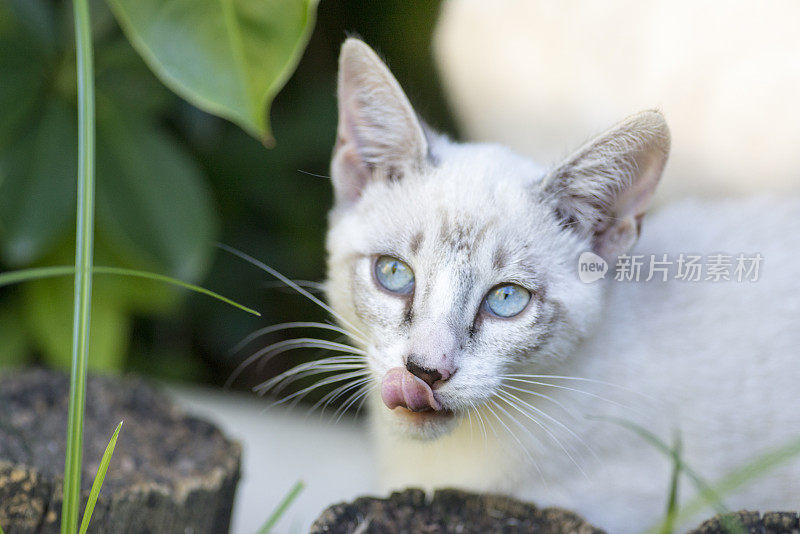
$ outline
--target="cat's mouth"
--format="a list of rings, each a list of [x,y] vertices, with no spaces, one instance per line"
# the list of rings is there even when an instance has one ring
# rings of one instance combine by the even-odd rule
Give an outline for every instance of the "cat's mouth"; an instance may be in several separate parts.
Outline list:
[[[416,413],[439,412],[444,411],[440,401],[429,384],[402,367],[396,367],[391,369],[384,375],[381,386],[381,397],[385,405],[391,410],[399,408]]]
[[[425,381],[411,373],[403,367],[396,367],[388,371],[384,376],[381,386],[381,398],[386,407],[391,410],[396,422],[410,434],[418,438],[429,439],[435,438],[449,431],[456,419],[454,411],[445,407],[434,389]]]

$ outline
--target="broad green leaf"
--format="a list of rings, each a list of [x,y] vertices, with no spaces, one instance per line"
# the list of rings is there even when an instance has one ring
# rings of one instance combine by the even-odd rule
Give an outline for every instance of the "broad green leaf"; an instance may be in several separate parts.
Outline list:
[[[34,343],[39,347],[49,365],[60,368],[69,368],[71,360],[73,309],[73,280],[69,278],[53,278],[34,281],[22,287],[23,307],[23,316]],[[128,345],[130,328],[130,320],[122,304],[109,296],[103,287],[103,281],[99,279],[94,281],[91,316],[89,355],[89,368],[96,370],[121,370]]]
[[[296,66],[312,30],[317,0],[107,0],[130,41],[160,79],[174,91],[201,109],[230,120],[265,142],[272,141],[267,116],[271,102]]]
[[[16,299],[11,306],[0,306],[0,367],[4,367],[17,366],[21,364],[26,363],[30,356],[28,344],[25,333],[24,326],[15,308],[16,303]]]
[[[55,14],[50,3],[45,0],[10,0],[8,5],[11,12],[16,20],[15,21],[23,27],[27,33],[35,37],[42,47],[49,52],[55,51],[56,37],[57,39]]]
[[[13,266],[27,265],[38,259],[68,231],[74,218],[75,190],[75,174],[77,145],[74,110],[62,103],[52,100],[46,104],[34,126],[21,136],[18,141],[0,150],[0,228],[0,252],[4,261]]]
[[[114,451],[123,422],[120,422],[116,428],[105,450],[92,485],[89,496],[81,523],[79,533],[84,534],[86,533],[108,468]]]
[[[117,106],[135,111],[139,116],[163,116],[170,112],[170,107],[179,99],[165,87],[153,74],[141,58],[124,38],[120,37],[108,43],[99,52],[96,59],[96,90],[100,97],[112,99]]]
[[[174,139],[158,128],[134,116],[134,110],[121,110],[106,102],[102,106],[98,100],[97,205],[97,231],[108,237],[106,241],[126,265],[140,269],[161,272],[186,280],[197,280],[207,270],[217,225],[211,195],[198,168]]]
[[[0,117],[0,149],[6,149],[8,143],[18,140],[24,132],[31,127],[31,123],[40,117],[33,112],[41,105],[48,74],[48,63],[44,52],[31,35],[22,25],[18,23],[17,18],[10,9],[0,5],[0,80]]]

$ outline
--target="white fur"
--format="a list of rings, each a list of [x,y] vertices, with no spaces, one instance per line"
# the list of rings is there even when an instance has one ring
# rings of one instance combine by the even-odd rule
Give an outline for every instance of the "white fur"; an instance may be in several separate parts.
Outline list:
[[[453,358],[459,370],[435,392],[454,418],[423,422],[383,406],[377,393],[370,396],[370,414],[385,488],[454,486],[479,490],[510,492],[539,503],[569,507],[611,532],[638,532],[660,517],[667,503],[670,461],[635,434],[610,421],[585,416],[616,416],[643,426],[667,442],[679,430],[684,446],[684,460],[711,482],[763,452],[800,436],[800,365],[798,361],[800,304],[800,199],[768,197],[735,201],[684,201],[645,218],[637,253],[761,253],[764,259],[758,282],[579,282],[576,259],[619,221],[639,218],[663,165],[665,126],[657,113],[621,125],[550,172],[503,148],[490,145],[459,145],[428,133],[423,151],[417,135],[402,135],[410,120],[406,112],[341,118],[339,147],[350,151],[348,165],[332,167],[338,202],[330,216],[328,299],[344,325],[359,334],[376,382],[413,350],[433,360],[443,354]],[[796,509],[800,503],[800,461],[795,460],[726,501],[733,508]],[[409,302],[378,287],[372,273],[375,257],[386,253],[400,258],[412,268],[417,279],[408,317]],[[487,290],[506,281],[529,287],[536,297],[516,318],[500,319],[481,310]],[[356,93],[367,100],[389,72],[363,43],[348,41],[342,54],[362,54],[362,66],[374,75],[340,78],[340,95]],[[620,148],[619,137],[636,140],[623,148],[636,164],[624,168],[631,174],[621,181],[605,142]],[[544,382],[571,388],[532,387],[507,376],[516,373],[585,377],[594,383],[551,378]],[[384,146],[413,158],[396,176],[382,167],[376,146]],[[503,400],[503,389],[515,384],[534,393],[517,393],[531,406],[528,419]],[[558,217],[574,203],[593,202],[599,211],[575,209],[577,229]],[[377,126],[370,135],[357,138],[360,120]],[[637,239],[638,224],[623,224],[630,241]],[[685,501],[695,493],[684,478],[681,497]],[[391,84],[394,96],[406,102],[401,90]],[[385,157],[397,172],[396,154]]]

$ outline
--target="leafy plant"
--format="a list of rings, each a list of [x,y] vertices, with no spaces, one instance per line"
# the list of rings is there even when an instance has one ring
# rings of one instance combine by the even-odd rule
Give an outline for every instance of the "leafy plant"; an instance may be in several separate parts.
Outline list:
[[[104,264],[163,273],[192,282],[200,279],[208,269],[218,225],[211,197],[197,163],[158,122],[159,110],[172,98],[147,71],[147,67],[115,31],[111,13],[95,2],[93,35],[99,46],[94,81],[97,98],[96,114],[98,135],[96,239],[93,256]],[[10,0],[0,5],[0,69],[9,83],[0,87],[0,113],[12,119],[0,125],[0,262],[13,269],[74,262],[75,244],[74,209],[77,191],[74,175],[77,162],[76,54],[69,25],[69,4],[40,0]],[[125,357],[132,313],[163,313],[174,309],[179,302],[178,293],[125,277],[98,283],[92,301],[102,319],[91,324],[94,337],[89,360],[92,368],[119,369]],[[26,347],[35,347],[49,365],[69,366],[70,326],[72,281],[67,279],[36,282],[21,287],[12,305],[21,319],[21,335]]]
[[[99,263],[158,273],[195,283],[208,273],[220,225],[199,154],[192,153],[184,139],[164,123],[165,113],[180,109],[174,96],[148,71],[150,65],[166,84],[203,109],[234,119],[260,140],[270,138],[267,115],[271,101],[295,66],[313,25],[316,0],[207,2],[171,10],[169,18],[155,10],[165,2],[108,2],[114,13],[99,1],[92,0],[92,34],[97,47],[95,63],[97,150],[96,230],[94,256]],[[76,98],[76,49],[73,43],[69,3],[57,0],[4,0],[0,5],[0,71],[5,81],[0,88],[0,112],[5,119],[0,127],[0,270],[68,264],[74,260],[73,209],[77,193],[73,176],[77,163]],[[0,365],[26,362],[35,348],[49,366],[68,367],[72,281],[61,279],[33,282],[4,297],[0,315],[13,315],[16,329],[1,340]],[[89,364],[92,369],[121,369],[128,354],[133,315],[162,315],[174,311],[181,300],[179,293],[139,280],[113,276],[96,283],[91,303],[99,312],[93,322]],[[214,81],[233,80],[248,87],[249,102],[227,93],[236,84],[215,86]],[[231,39],[238,33],[240,46],[228,49],[229,56],[222,57],[219,38]],[[234,78],[230,77],[236,54],[247,59]],[[115,25],[114,16],[143,55],[139,56]],[[229,11],[229,18],[221,16],[223,7]]]
[[[80,493],[84,406],[89,357],[95,218],[95,83],[92,35],[88,0],[75,0],[74,13],[78,90],[78,158],[77,217],[75,251],[73,321],[67,444],[61,526],[62,533],[69,534],[76,527]],[[193,242],[175,241],[174,223],[180,214],[173,202],[176,192],[181,197],[190,196],[188,206],[202,205],[202,199],[191,195],[176,178],[185,167],[181,159],[165,149],[170,143],[159,135],[147,135],[145,126],[137,123],[136,117],[112,106],[99,115],[106,121],[103,139],[112,141],[98,160],[116,171],[108,173],[113,186],[109,191],[110,220],[103,225],[124,234],[128,226],[114,223],[115,218],[141,219],[148,222],[127,235],[130,244],[151,243],[165,258],[178,260],[190,276],[197,268],[191,258]],[[263,65],[250,56],[258,45],[286,41],[286,34],[260,33],[271,19],[247,20],[248,39],[237,34],[237,14],[232,4],[215,4],[222,12],[212,9],[185,11],[173,19],[160,17],[155,7],[163,7],[163,3],[151,4],[149,13],[141,10],[147,3],[115,2],[115,8],[123,23],[130,26],[140,47],[146,44],[148,57],[168,84],[186,75],[185,66],[191,64],[191,75],[185,85],[178,83],[176,87],[190,97],[202,99],[201,105],[223,114],[226,105],[243,96],[229,87],[218,93],[203,93],[201,80],[212,80],[218,73],[207,70],[197,79],[198,64],[214,68],[214,62],[202,62],[216,52],[211,41],[204,47],[181,45],[180,62],[158,64],[159,57],[174,56],[172,45],[173,30],[183,30],[179,35],[198,36],[221,19],[231,41],[244,95],[251,98],[265,81],[267,93],[258,96],[256,109],[248,100],[250,115],[246,117],[233,114],[232,118],[253,121],[258,132],[267,133],[266,106],[296,60],[298,43],[292,47],[289,61],[277,71],[262,73],[252,70]],[[22,172],[39,164],[42,153],[30,151],[25,159],[24,146],[15,146],[7,129],[5,152],[0,152],[5,172],[0,175],[4,183],[22,177],[22,183],[12,184],[11,192],[22,195],[6,206],[7,226],[20,230],[9,248],[11,255],[35,255],[37,248],[53,239],[53,222],[29,217],[26,201],[50,191],[49,183],[38,183]],[[93,485],[81,528],[85,533],[118,436],[120,423],[108,445]],[[45,106],[45,128],[40,135],[43,153],[50,145],[49,125],[53,121],[65,133],[70,122],[61,105]],[[48,10],[44,2],[29,3],[25,0],[12,4],[23,23],[33,17],[37,23],[48,23]],[[65,267],[6,274],[5,281],[65,274]],[[155,183],[169,184],[162,195],[146,204],[147,210],[141,210],[136,201],[150,193]],[[123,268],[100,268],[113,273],[140,276],[174,282],[170,277]],[[203,239],[203,217],[185,217],[194,239]],[[39,34],[42,55],[48,55],[54,47],[48,31]],[[260,2],[260,6],[272,6],[272,14],[286,10],[292,3]],[[306,27],[313,4],[303,2],[306,9],[300,40],[307,39]],[[113,183],[113,178],[128,175],[146,178],[125,183]],[[144,35],[135,32],[154,20],[157,30]],[[208,24],[185,29],[186,17]],[[20,105],[6,92],[0,99],[8,104]],[[258,6],[250,5],[246,15],[251,18]],[[33,172],[33,176],[49,178],[48,172]],[[129,144],[124,137],[132,132],[135,143]],[[24,129],[28,121],[17,119],[17,126]],[[3,44],[14,46],[17,41],[11,38]],[[41,73],[32,72],[33,84]],[[191,284],[178,282],[185,287],[195,288]],[[148,37],[161,36],[154,43]],[[54,209],[55,214],[69,211]]]

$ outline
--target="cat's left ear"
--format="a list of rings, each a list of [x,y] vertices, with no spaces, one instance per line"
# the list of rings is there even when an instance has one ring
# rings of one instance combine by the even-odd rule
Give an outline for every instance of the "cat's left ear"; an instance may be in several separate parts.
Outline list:
[[[553,201],[556,212],[565,227],[591,239],[593,251],[607,259],[628,251],[638,238],[641,221],[660,178],[667,159],[670,145],[669,129],[663,116],[659,111],[644,111],[628,118],[584,146],[546,176],[542,183],[545,193]]]
[[[331,171],[337,203],[351,203],[359,198],[364,188],[373,180],[399,178],[408,171],[422,166],[427,156],[428,146],[422,126],[400,85],[374,51],[362,41],[349,37],[342,46],[339,63],[338,90],[339,119],[336,144],[331,166]]]

